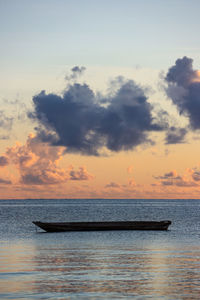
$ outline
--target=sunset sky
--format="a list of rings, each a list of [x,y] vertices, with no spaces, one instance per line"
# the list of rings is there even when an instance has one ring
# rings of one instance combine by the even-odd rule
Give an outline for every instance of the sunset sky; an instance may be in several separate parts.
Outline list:
[[[154,0],[104,0],[100,1],[94,0],[0,0],[0,157],[0,199],[21,198],[185,198],[200,198],[200,40],[199,36],[200,22],[199,14],[200,8],[200,0],[170,0],[166,1]]]

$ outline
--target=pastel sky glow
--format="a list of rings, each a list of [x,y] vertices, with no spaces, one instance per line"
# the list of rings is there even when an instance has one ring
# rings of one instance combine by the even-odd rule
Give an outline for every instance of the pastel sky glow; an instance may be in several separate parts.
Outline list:
[[[170,0],[166,1],[150,0],[112,0],[108,1],[84,0],[45,0],[41,1],[23,0],[0,0],[0,126],[0,199],[19,198],[183,198],[200,198],[200,192],[200,41],[198,37],[200,2],[196,0]]]

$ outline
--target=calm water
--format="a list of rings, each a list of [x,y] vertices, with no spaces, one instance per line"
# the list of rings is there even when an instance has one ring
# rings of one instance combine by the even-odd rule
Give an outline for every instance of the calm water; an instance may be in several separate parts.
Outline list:
[[[4,200],[0,200],[0,299],[151,299],[200,299],[200,200]],[[122,220],[160,220],[169,218],[173,223],[167,232],[141,231],[72,232],[58,233],[52,233],[36,232],[32,220],[51,221]]]

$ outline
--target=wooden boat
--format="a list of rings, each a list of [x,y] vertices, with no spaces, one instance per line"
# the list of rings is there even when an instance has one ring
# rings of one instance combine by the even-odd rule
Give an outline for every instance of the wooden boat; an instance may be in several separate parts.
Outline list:
[[[114,230],[167,230],[169,226],[172,222],[168,220],[164,221],[116,221],[94,222],[64,222],[56,223],[42,222],[36,221],[38,222],[33,222],[35,225],[48,232],[53,232],[74,231],[81,231]]]

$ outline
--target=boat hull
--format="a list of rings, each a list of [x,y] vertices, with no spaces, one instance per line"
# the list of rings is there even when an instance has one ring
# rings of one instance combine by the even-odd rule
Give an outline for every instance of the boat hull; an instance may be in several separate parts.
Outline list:
[[[169,226],[172,222],[168,220],[166,221],[125,221],[103,222],[65,222],[59,223],[41,222],[37,221],[33,222],[35,225],[48,232],[55,232],[76,231],[94,231],[115,230],[167,230]]]

